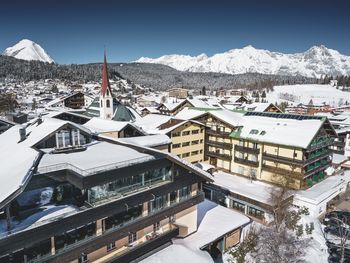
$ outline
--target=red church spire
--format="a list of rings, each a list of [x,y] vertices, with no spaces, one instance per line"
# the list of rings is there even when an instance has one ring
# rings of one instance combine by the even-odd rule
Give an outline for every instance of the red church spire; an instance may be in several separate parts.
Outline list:
[[[108,75],[108,71],[106,57],[106,52],[104,49],[104,61],[102,71],[102,78],[101,91],[101,95],[104,96],[105,96],[107,89],[108,89],[110,93],[111,91]]]

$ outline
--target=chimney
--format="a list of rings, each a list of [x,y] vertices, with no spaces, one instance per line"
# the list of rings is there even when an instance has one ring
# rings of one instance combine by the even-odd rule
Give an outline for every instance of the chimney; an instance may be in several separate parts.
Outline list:
[[[27,127],[23,126],[19,129],[20,141],[20,142],[24,141],[26,138],[26,128]]]
[[[37,120],[37,125],[40,125],[43,121],[41,115],[42,114],[40,114]]]

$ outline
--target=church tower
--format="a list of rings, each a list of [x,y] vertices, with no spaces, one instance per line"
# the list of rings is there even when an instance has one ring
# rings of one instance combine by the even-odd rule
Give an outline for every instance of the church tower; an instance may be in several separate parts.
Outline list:
[[[110,85],[108,75],[108,71],[106,57],[106,52],[104,52],[104,61],[102,71],[102,81],[100,95],[100,118],[105,119],[109,119],[109,120],[113,118],[113,99]]]

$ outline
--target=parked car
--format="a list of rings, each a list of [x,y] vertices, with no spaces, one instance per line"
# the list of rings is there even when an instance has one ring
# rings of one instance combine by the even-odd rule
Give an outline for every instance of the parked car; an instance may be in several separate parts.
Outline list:
[[[331,234],[338,237],[346,235],[350,235],[350,230],[349,228],[334,226],[328,226],[324,228],[324,232],[328,234]]]

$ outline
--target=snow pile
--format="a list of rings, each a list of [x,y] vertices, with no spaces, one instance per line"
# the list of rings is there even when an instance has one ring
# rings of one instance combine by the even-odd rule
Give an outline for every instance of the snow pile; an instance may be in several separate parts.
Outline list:
[[[293,75],[300,75],[308,77],[319,77],[323,75],[350,75],[350,57],[341,54],[335,50],[326,48],[324,45],[312,47],[303,53],[287,54],[260,49],[256,49],[251,46],[247,46],[241,49],[233,49],[223,53],[216,54],[210,57],[205,54],[200,54],[199,56],[179,55],[167,55],[157,58],[152,58],[142,57],[135,62],[148,63],[155,63],[167,65],[181,71],[202,72],[215,72],[233,74],[239,74],[251,72],[266,74]]]
[[[27,39],[23,39],[13,46],[6,49],[3,53],[3,55],[15,57],[15,58],[25,60],[34,60],[51,63],[54,63],[54,61],[46,52],[41,46],[32,41]]]

